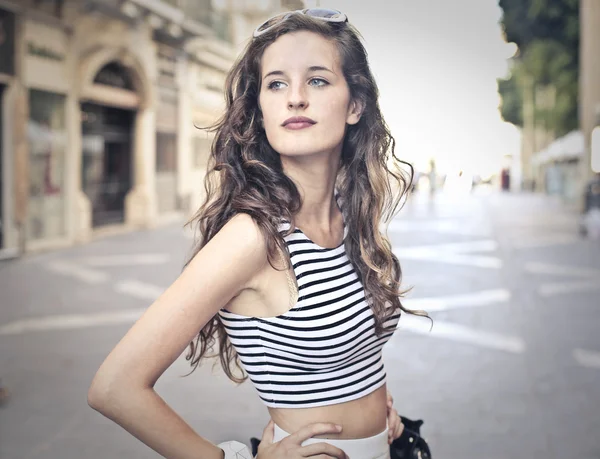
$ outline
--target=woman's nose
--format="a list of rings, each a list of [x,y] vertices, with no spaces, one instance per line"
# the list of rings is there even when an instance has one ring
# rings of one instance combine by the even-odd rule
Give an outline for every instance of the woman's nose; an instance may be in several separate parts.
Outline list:
[[[293,88],[289,93],[288,105],[288,109],[296,109],[300,108],[304,109],[308,107],[308,103],[304,89],[298,88]]]
[[[305,101],[301,100],[290,100],[288,103],[288,108],[291,109],[295,109],[302,108],[302,109],[306,108],[307,104]]]

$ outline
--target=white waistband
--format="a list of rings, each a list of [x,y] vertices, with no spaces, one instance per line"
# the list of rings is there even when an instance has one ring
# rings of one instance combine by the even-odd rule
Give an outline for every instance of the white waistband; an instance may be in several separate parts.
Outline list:
[[[341,449],[348,455],[350,459],[390,459],[390,447],[388,443],[388,427],[384,431],[371,437],[359,439],[329,439],[309,438],[302,443],[302,446],[325,442]],[[290,435],[276,424],[274,426],[274,442],[280,441]]]

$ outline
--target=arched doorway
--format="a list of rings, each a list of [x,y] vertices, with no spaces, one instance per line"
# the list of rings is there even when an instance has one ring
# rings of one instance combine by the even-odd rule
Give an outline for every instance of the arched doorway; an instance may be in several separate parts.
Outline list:
[[[115,60],[107,63],[95,75],[90,93],[95,96],[81,102],[82,148],[82,173],[81,180],[82,190],[90,201],[92,226],[96,227],[110,224],[123,223],[125,219],[125,200],[134,183],[133,171],[133,153],[134,121],[137,108],[137,96],[132,76],[128,68]]]

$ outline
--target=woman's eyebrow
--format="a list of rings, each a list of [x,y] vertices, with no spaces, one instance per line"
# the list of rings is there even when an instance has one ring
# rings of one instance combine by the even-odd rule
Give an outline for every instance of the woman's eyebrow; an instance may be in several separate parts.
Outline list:
[[[323,66],[315,65],[317,66],[312,66],[308,68],[308,72],[325,71],[335,74],[335,72],[334,72],[328,68]],[[284,76],[285,74],[286,73],[280,70],[275,70],[266,74],[263,78],[263,80],[264,80],[271,76]]]
[[[335,72],[334,72],[328,68],[323,66],[312,66],[308,68],[309,72],[322,71],[326,71],[335,74]]]
[[[279,70],[275,70],[266,74],[263,78],[263,80],[264,80],[271,76],[277,75],[278,76],[282,76],[286,74],[283,71]]]

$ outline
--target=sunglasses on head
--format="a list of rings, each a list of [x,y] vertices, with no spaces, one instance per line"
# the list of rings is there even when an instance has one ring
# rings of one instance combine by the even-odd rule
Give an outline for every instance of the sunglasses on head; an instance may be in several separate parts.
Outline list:
[[[273,27],[286,20],[293,15],[298,14],[310,16],[312,18],[328,22],[334,22],[339,23],[348,21],[347,16],[343,13],[336,10],[320,8],[311,8],[309,9],[305,9],[282,13],[272,17],[267,20],[258,27],[256,29],[253,34],[254,38],[259,37],[273,28]]]

